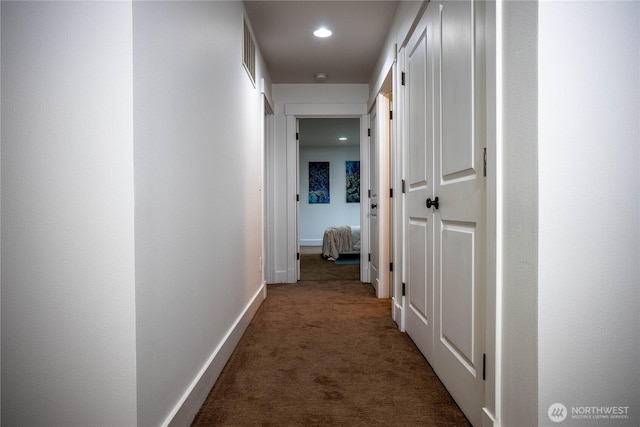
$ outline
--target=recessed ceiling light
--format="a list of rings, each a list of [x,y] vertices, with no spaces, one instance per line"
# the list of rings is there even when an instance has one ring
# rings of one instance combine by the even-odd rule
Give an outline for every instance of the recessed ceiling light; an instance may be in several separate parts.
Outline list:
[[[319,28],[313,32],[314,36],[318,37],[319,38],[326,38],[331,36],[333,32],[325,27],[321,27]]]
[[[339,140],[342,141],[346,141],[347,139],[347,137],[339,137]]]

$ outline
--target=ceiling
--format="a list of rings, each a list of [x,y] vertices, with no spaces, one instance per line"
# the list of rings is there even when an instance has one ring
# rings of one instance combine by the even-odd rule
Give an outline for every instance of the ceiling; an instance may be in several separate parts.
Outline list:
[[[330,147],[353,146],[359,146],[360,140],[360,120],[357,118],[301,118],[299,121],[299,143],[300,147]],[[340,141],[338,137],[346,137],[347,141]]]
[[[257,44],[264,58],[273,83],[316,83],[315,74],[321,72],[327,74],[326,83],[355,83],[368,84],[394,17],[399,1],[363,0],[355,1],[244,1]],[[323,39],[317,38],[311,33],[320,26],[325,26],[333,32],[333,36]]]

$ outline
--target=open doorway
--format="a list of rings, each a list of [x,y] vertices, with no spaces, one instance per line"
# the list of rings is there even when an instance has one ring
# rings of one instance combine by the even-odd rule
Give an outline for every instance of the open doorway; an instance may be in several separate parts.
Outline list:
[[[395,146],[393,119],[393,93],[392,89],[393,75],[390,71],[372,105],[369,112],[370,123],[369,154],[370,193],[369,202],[370,207],[369,218],[370,245],[369,249],[370,267],[370,280],[379,298],[391,298],[393,303],[401,293],[397,292],[394,285],[400,276],[394,268],[394,259],[398,255],[395,250],[397,246],[395,229],[397,208],[396,201],[401,199],[401,189],[395,174],[397,170],[395,164],[397,157]],[[396,190],[394,198],[394,187]]]
[[[361,258],[361,207],[362,191],[360,187],[360,118],[298,118],[298,184],[299,188],[298,219],[298,232],[301,258],[300,279],[305,280],[305,261],[313,276],[333,275],[352,270],[359,273]],[[356,274],[353,280],[358,280],[360,274]],[[335,266],[346,266],[341,269]]]

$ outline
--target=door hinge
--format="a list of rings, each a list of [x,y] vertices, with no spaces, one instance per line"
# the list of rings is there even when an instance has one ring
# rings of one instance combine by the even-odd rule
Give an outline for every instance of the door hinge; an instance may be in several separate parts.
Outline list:
[[[389,119],[392,120],[393,120],[393,112],[391,109],[389,112]]]
[[[403,178],[402,183],[402,192],[403,194],[406,193],[406,189],[405,184],[406,186],[406,182]]]
[[[390,272],[393,272],[393,262],[391,262],[390,265]]]
[[[405,72],[402,72],[401,75],[401,85],[404,86],[405,86]]]
[[[482,377],[483,381],[486,380],[486,353],[483,353],[483,370]]]
[[[368,135],[370,138],[371,134],[371,130],[369,127],[368,131]]]
[[[296,140],[299,140],[299,134],[300,133],[296,132]]]
[[[371,259],[371,255],[372,254],[368,253],[368,260],[370,263]]]
[[[487,175],[487,152],[486,148],[487,147],[483,148],[483,161],[484,177],[488,176]]]
[[[371,191],[369,188],[368,193],[368,198],[371,198]]]
[[[390,198],[393,198],[393,188],[390,188]]]
[[[403,281],[402,286],[402,296],[405,296],[406,292],[406,285]]]
[[[296,201],[299,202],[299,194],[296,194]]]
[[[297,260],[300,260],[300,254],[298,251],[297,256]]]

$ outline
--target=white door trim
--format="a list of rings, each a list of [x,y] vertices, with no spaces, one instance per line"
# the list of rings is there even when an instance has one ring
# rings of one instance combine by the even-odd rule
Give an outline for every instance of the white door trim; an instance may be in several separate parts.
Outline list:
[[[287,245],[287,283],[294,283],[298,281],[297,267],[298,263],[297,258],[298,243],[297,228],[298,224],[297,217],[297,207],[298,203],[296,199],[298,178],[297,177],[298,166],[296,162],[298,157],[297,150],[296,130],[297,118],[294,116],[286,116],[287,142],[286,140],[287,172],[287,183],[286,187],[287,201],[286,213],[287,217],[287,234],[288,238]]]
[[[274,164],[273,157],[273,147],[275,140],[275,124],[274,105],[270,88],[263,77],[260,81],[261,93],[263,97],[263,101],[262,105],[264,118],[262,134],[263,138],[261,150],[261,166],[262,168],[259,187],[262,194],[262,233],[261,276],[264,287],[264,297],[266,298],[267,284],[271,278],[269,276],[269,267],[272,263],[270,258],[275,253],[272,234],[274,229],[273,218],[273,212],[271,204],[273,199],[272,169]]]
[[[360,103],[316,104],[288,103],[290,104],[285,104],[284,112],[285,116],[312,117],[320,117],[325,116],[334,117],[347,116],[351,117],[365,115],[367,114],[366,104]]]
[[[296,123],[299,118],[355,117],[360,119],[361,200],[364,200],[362,190],[368,187],[368,176],[369,170],[368,157],[362,153],[368,149],[367,136],[368,122],[367,107],[365,103],[338,103],[316,104],[289,103],[284,105],[284,112],[286,119],[286,167],[287,171],[286,198],[287,226],[287,282],[294,283],[298,280],[297,267],[298,236],[297,231],[298,224],[297,207],[298,203],[296,200],[298,184],[298,149],[296,137]],[[368,211],[362,208],[363,205],[361,201],[360,215],[361,229],[361,255],[369,252],[369,234],[367,218]],[[369,280],[368,263],[361,262],[361,271],[360,275],[361,281],[365,282]]]
[[[486,2],[484,7],[486,67],[486,102],[485,107],[487,160],[486,203],[486,299],[485,324],[486,334],[485,338],[486,364],[485,401],[483,407],[483,427],[499,425],[501,410],[501,353],[502,319],[501,315],[502,303],[502,243],[502,153],[502,99],[501,76],[502,51],[497,47],[502,45],[502,1]]]
[[[376,155],[378,188],[377,208],[378,222],[378,274],[376,290],[378,298],[391,298],[390,270],[391,255],[390,242],[390,206],[393,201],[390,197],[391,180],[390,173],[390,138],[391,126],[389,118],[390,100],[386,95],[379,93],[376,97],[376,101],[371,110],[375,109],[375,136],[377,140],[377,151]]]

